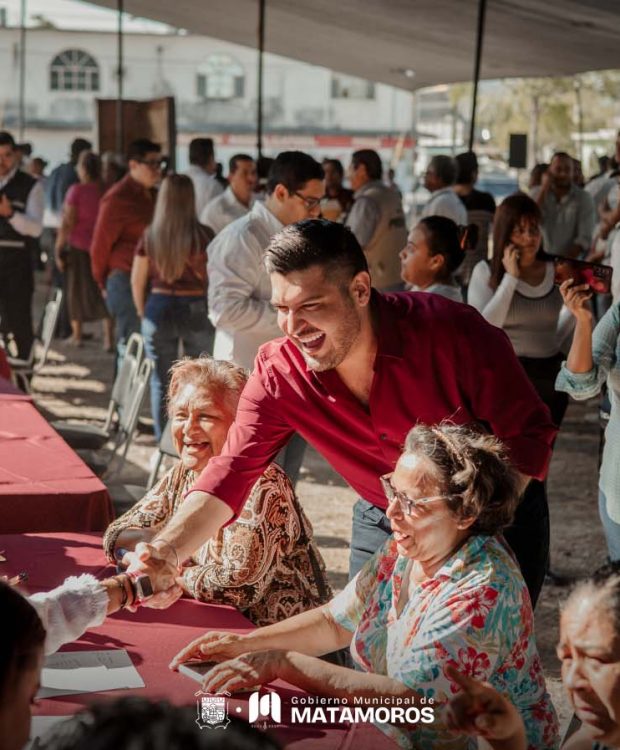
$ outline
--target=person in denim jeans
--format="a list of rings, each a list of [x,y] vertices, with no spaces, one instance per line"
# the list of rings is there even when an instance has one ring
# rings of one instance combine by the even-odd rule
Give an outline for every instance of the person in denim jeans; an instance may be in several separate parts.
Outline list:
[[[157,199],[153,220],[138,244],[131,273],[131,289],[137,313],[142,320],[141,329],[147,354],[154,362],[155,366],[151,379],[151,405],[156,438],[160,440],[166,421],[165,393],[168,385],[169,371],[173,363],[182,354],[193,357],[213,351],[214,329],[208,318],[206,297],[207,277],[207,246],[213,236],[212,231],[198,222],[194,209],[194,189],[191,179],[185,175],[170,175],[164,179]]]
[[[127,175],[108,190],[101,199],[90,250],[93,277],[103,293],[110,316],[115,319],[115,333],[117,344],[117,368],[124,357],[126,341],[135,332],[139,330],[139,319],[132,299],[130,279],[130,273],[137,243],[152,219],[155,199],[155,187],[161,179],[162,158],[160,145],[146,139],[138,139],[129,145],[127,156],[129,171]]]

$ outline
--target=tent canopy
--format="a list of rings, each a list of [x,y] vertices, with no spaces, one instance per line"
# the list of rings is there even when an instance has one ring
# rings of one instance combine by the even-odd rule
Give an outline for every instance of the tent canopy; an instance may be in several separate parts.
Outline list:
[[[472,80],[478,4],[476,0],[286,0],[266,0],[266,51],[323,66],[345,73],[411,90],[435,84]],[[488,0],[481,74],[481,78],[492,78],[561,75],[618,66],[618,40],[620,33],[620,0]],[[124,0],[124,10],[131,14],[163,22],[188,31],[252,47],[257,45],[258,0]],[[94,4],[116,9],[117,0],[88,0]]]

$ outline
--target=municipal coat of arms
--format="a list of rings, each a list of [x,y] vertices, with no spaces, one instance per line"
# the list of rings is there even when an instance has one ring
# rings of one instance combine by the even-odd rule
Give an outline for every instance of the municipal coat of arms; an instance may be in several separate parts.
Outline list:
[[[230,693],[226,692],[222,694],[207,694],[200,692],[195,694],[197,695],[197,715],[196,722],[201,729],[205,728],[220,728],[225,729],[230,722],[228,715],[228,707],[227,697],[230,697]]]

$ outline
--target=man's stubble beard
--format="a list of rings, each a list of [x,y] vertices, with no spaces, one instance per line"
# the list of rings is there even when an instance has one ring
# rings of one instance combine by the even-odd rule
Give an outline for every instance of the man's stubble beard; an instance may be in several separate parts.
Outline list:
[[[355,313],[353,303],[348,307],[350,312],[340,329],[338,330],[335,342],[331,352],[319,360],[306,353],[300,348],[303,357],[306,363],[311,370],[315,372],[321,372],[334,369],[340,365],[348,355],[356,341],[361,330],[361,324],[359,319]]]

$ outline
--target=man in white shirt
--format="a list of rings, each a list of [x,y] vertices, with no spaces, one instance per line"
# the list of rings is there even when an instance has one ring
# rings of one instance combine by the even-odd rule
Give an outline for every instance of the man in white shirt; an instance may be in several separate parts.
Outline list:
[[[252,206],[254,192],[257,182],[257,173],[255,161],[247,154],[236,154],[230,160],[228,178],[229,185],[223,193],[208,203],[200,216],[200,221],[218,234],[230,223],[248,213]]]
[[[213,140],[209,138],[195,138],[189,144],[189,158],[190,166],[185,173],[191,178],[194,186],[196,205],[196,213],[199,218],[207,204],[223,192],[223,188],[215,177],[216,165]]]
[[[273,235],[277,234],[283,227],[306,218],[317,218],[320,214],[320,202],[324,194],[323,169],[310,155],[296,151],[280,153],[272,166],[267,184],[267,196],[264,202],[255,202],[251,211],[225,228],[208,247],[208,296],[209,316],[216,329],[214,357],[229,360],[240,366],[252,369],[259,346],[282,334],[276,323],[276,314],[271,305],[271,280],[263,265],[263,252]]]
[[[13,334],[19,358],[27,359],[33,342],[32,309],[32,297],[34,289],[34,278],[28,238],[41,236],[44,207],[44,193],[42,183],[18,169],[18,155],[12,135],[4,130],[0,134],[0,317],[2,321],[2,330]]]
[[[446,217],[453,220],[458,225],[463,226],[467,224],[467,210],[460,199],[453,190],[457,175],[457,163],[452,157],[444,155],[437,155],[432,158],[424,175],[424,186],[432,193],[431,197],[423,209],[422,218],[435,215]]]

